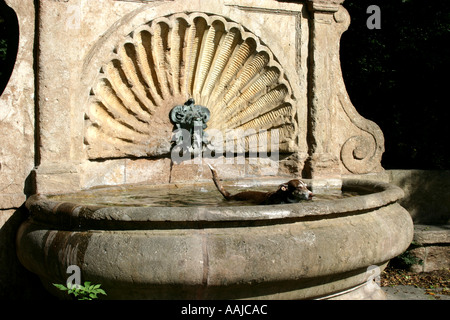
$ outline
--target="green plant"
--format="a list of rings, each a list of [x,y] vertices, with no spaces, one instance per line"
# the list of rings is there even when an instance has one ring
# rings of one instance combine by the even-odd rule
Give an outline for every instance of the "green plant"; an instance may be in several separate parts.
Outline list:
[[[423,260],[420,259],[415,256],[408,251],[405,251],[405,252],[397,257],[398,259],[402,261],[405,266],[409,267],[415,264],[422,265],[423,265]]]
[[[72,294],[79,300],[89,300],[98,299],[97,294],[102,294],[106,295],[106,292],[102,289],[100,288],[100,284],[95,285],[91,285],[91,283],[87,281],[84,284],[84,286],[80,285],[74,285],[70,283],[67,284],[67,287],[61,284],[52,284],[56,287],[62,291],[67,291],[68,295]]]
[[[7,41],[4,39],[0,39],[0,60],[2,60],[2,61],[6,60],[7,52]]]

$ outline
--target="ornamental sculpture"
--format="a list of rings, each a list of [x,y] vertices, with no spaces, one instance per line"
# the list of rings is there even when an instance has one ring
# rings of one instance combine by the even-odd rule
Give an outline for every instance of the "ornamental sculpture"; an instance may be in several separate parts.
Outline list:
[[[179,153],[181,151],[183,155],[187,152],[194,155],[194,157],[200,154],[205,146],[208,144],[207,135],[204,131],[207,127],[206,123],[210,118],[210,112],[208,108],[199,105],[195,105],[195,100],[191,98],[183,104],[185,105],[178,105],[173,108],[170,113],[170,120],[175,124],[173,140],[174,141],[173,150]]]

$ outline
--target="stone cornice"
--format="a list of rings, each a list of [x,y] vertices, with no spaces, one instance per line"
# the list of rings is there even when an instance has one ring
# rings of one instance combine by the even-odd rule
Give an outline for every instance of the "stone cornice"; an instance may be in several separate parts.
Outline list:
[[[334,13],[334,12],[338,11],[338,10],[340,6],[344,1],[345,0],[308,0],[308,6],[309,10],[315,12],[315,11],[326,12]]]

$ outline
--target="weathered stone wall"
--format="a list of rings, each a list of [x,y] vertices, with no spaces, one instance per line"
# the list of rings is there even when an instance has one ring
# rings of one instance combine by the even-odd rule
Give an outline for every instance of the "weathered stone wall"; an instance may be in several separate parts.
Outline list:
[[[388,170],[389,178],[389,182],[402,188],[405,192],[405,196],[399,203],[408,210],[416,224],[450,224],[450,171],[424,170]]]
[[[16,256],[15,247],[15,239],[18,227],[26,217],[22,205],[26,199],[26,194],[32,192],[30,175],[35,163],[35,84],[33,51],[35,38],[34,30],[35,13],[33,0],[6,0],[6,4],[16,11],[19,27],[19,42],[16,63],[8,84],[0,98],[0,298],[20,299],[27,298],[34,298],[47,294],[39,289],[39,279],[28,272],[20,264]]]
[[[300,175],[305,172],[315,178],[338,178],[343,175],[364,174],[386,177],[380,164],[381,155],[384,150],[382,133],[375,124],[359,116],[346,93],[340,70],[339,53],[339,38],[348,26],[350,19],[345,9],[339,5],[344,1],[311,1],[292,3],[270,0],[199,0],[157,1],[69,0],[5,0],[18,16],[20,38],[16,64],[9,82],[0,99],[0,289],[2,295],[15,291],[14,297],[28,297],[34,293],[26,290],[33,279],[18,262],[15,255],[14,240],[17,228],[26,216],[22,205],[36,185],[40,192],[64,192],[98,185],[146,182],[160,183],[168,181],[169,174],[187,179],[203,175],[204,171],[182,165],[172,167],[168,157],[149,159],[147,154],[142,158],[106,155],[100,149],[90,150],[85,136],[91,91],[102,70],[135,30],[154,19],[179,13],[205,12],[224,17],[249,30],[261,47],[266,46],[274,64],[287,81],[289,95],[283,103],[292,107],[296,131],[288,149],[290,153],[279,159],[285,169],[282,173]],[[402,203],[417,223],[448,223],[449,211],[448,174],[414,171],[389,171],[390,181],[406,190],[406,196]],[[232,178],[247,174],[257,175],[262,171],[254,168],[244,170],[223,166],[222,172]],[[101,160],[90,158],[89,153],[100,155]]]
[[[42,193],[71,191],[102,184],[110,185],[139,182],[159,183],[166,180],[151,168],[159,167],[162,173],[171,172],[170,180],[209,179],[209,172],[197,165],[171,164],[169,151],[172,126],[166,115],[171,108],[193,97],[211,110],[211,123],[207,129],[279,130],[281,155],[277,171],[267,170],[270,161],[256,165],[235,165],[230,169],[220,158],[214,163],[222,177],[229,178],[245,175],[285,174],[324,179],[338,178],[343,174],[364,174],[384,171],[379,162],[385,146],[383,135],[377,125],[359,115],[347,95],[340,68],[339,40],[351,21],[340,1],[313,1],[285,2],[272,0],[168,1],[79,1],[39,1],[37,77],[37,120],[39,143],[37,148],[36,187]],[[248,140],[257,139],[257,135],[248,135]]]
[[[211,82],[209,88],[219,88],[220,82],[211,81],[213,70],[220,70],[221,58],[227,56],[226,43],[236,33],[239,42],[248,38],[256,47],[250,51],[249,62],[260,53],[269,57],[268,66],[276,71],[281,81],[289,80],[288,101],[277,104],[272,95],[266,103],[269,107],[282,109],[286,106],[293,130],[283,130],[290,135],[289,148],[300,154],[299,158],[303,162],[307,155],[306,135],[307,73],[308,20],[303,17],[307,13],[302,3],[284,3],[271,0],[259,1],[152,1],[148,2],[108,1],[95,2],[82,0],[73,2],[41,1],[39,11],[40,22],[38,28],[40,36],[39,82],[40,138],[39,156],[40,162],[35,174],[39,192],[68,191],[97,185],[142,182],[160,183],[168,181],[171,164],[167,153],[172,127],[166,114],[174,105],[182,103],[192,94],[200,104],[203,98],[199,78]],[[139,104],[145,109],[135,117],[112,111],[130,109]],[[196,76],[194,86],[176,93],[176,84],[189,83],[192,76],[190,64]],[[143,61],[147,49],[153,62],[148,65]],[[190,40],[202,42],[200,50],[196,51]],[[211,122],[221,118],[222,112],[213,112]],[[127,102],[133,89],[138,101]],[[193,172],[192,168],[181,166],[179,172]],[[197,32],[198,38],[189,38],[191,31]],[[280,27],[276,32],[268,21]],[[59,82],[54,86],[54,75],[58,75]],[[281,117],[272,116],[271,120],[281,121]],[[126,87],[126,83],[133,83],[132,90]],[[165,176],[155,173],[156,166]],[[130,48],[137,51],[127,57]],[[214,35],[213,28],[224,37]],[[156,46],[140,44],[149,41]],[[264,91],[267,84],[260,80]],[[191,179],[192,175],[187,174],[183,179]],[[296,68],[281,68],[293,64]],[[119,74],[127,78],[122,83]],[[148,92],[138,91],[148,86]],[[219,52],[213,58],[209,53]],[[180,180],[182,174],[171,181]],[[299,123],[303,130],[296,130]],[[79,20],[71,19],[78,14]],[[64,40],[65,46],[57,45]],[[276,82],[269,87],[277,88]],[[301,170],[302,162],[296,165]],[[131,158],[140,157],[137,162]],[[271,78],[263,75],[263,80]],[[113,122],[112,130],[108,124]],[[238,87],[241,92],[246,88]]]
[[[450,225],[441,225],[437,226],[429,225],[415,225],[415,230],[412,244],[408,250],[408,254],[412,255],[415,259],[414,263],[410,266],[411,271],[416,272],[426,272],[444,269],[448,269],[450,265]]]
[[[35,15],[33,1],[25,1],[11,0],[5,2],[17,12],[20,36],[16,63],[8,84],[0,98],[0,204],[0,208],[6,209],[17,208],[24,202],[26,185],[30,173],[34,166],[35,130],[34,126],[35,120],[35,114],[34,101],[35,95],[33,47],[34,43],[34,23]]]

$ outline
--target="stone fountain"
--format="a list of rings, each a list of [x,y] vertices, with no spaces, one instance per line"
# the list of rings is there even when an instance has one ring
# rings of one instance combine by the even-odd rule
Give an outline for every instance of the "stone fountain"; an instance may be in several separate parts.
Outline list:
[[[17,253],[22,264],[40,277],[44,285],[54,294],[58,294],[51,284],[66,282],[68,266],[79,266],[84,280],[102,284],[111,299],[240,299],[249,298],[294,299],[384,298],[382,291],[373,281],[373,270],[381,271],[390,259],[405,251],[412,239],[413,228],[410,216],[397,202],[403,195],[402,190],[386,183],[380,162],[384,147],[383,134],[377,125],[359,115],[347,95],[340,68],[339,39],[351,21],[340,0],[312,0],[293,3],[272,0],[168,1],[113,0],[41,1],[36,6],[38,19],[37,94],[37,166],[33,172],[36,194],[26,201],[31,216],[20,228],[17,238]],[[225,183],[255,188],[287,181],[292,177],[304,178],[316,194],[354,192],[352,197],[266,206],[238,205],[198,205],[182,206],[108,203],[75,201],[82,195],[88,199],[99,190],[107,194],[120,194],[137,186],[146,186],[149,197],[161,190],[186,189],[204,191],[211,185],[211,175],[207,165],[212,163]],[[174,107],[186,105],[188,99],[205,108],[204,143],[193,157],[173,152],[173,145],[184,139],[174,138],[174,118],[170,116]]]

